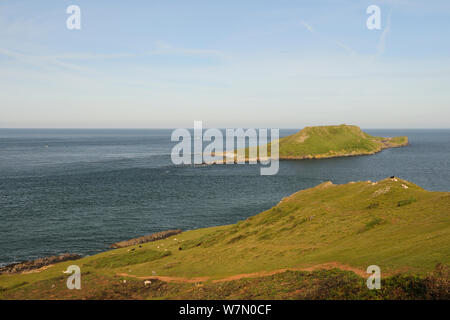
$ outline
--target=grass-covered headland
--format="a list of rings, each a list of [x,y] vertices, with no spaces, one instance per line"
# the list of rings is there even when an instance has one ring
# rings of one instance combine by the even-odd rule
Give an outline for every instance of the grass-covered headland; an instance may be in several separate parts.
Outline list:
[[[377,182],[364,181],[341,185],[325,182],[313,188],[300,191],[282,200],[272,208],[236,224],[188,231],[160,240],[112,250],[77,260],[59,263],[26,273],[0,274],[0,299],[67,299],[76,298],[99,299],[273,299],[406,299],[449,298],[450,278],[450,192],[429,192],[412,183],[398,178],[388,178]],[[67,275],[62,272],[71,264],[79,265],[82,273],[82,290],[68,290],[66,286]],[[366,267],[377,264],[381,269],[382,285],[380,290],[369,290],[366,286]]]
[[[267,157],[272,157],[272,151],[274,143],[278,145],[279,153],[279,159],[284,160],[318,159],[325,158],[342,157],[364,155],[371,155],[388,148],[402,147],[408,145],[408,139],[406,136],[392,137],[380,137],[372,136],[364,132],[357,126],[341,124],[343,125],[320,126],[306,127],[292,135],[276,140],[264,147],[267,152]],[[255,158],[262,159],[266,158],[259,153],[259,147],[251,147],[245,149],[245,156],[246,160]],[[235,149],[235,160],[239,152]]]
[[[350,125],[340,125],[336,126],[325,126],[307,127],[295,134],[287,137],[281,138],[279,142],[280,159],[299,159],[322,158],[373,154],[387,148],[404,146],[408,144],[408,138],[404,136],[398,137],[378,137],[372,136],[362,131],[359,127]]]

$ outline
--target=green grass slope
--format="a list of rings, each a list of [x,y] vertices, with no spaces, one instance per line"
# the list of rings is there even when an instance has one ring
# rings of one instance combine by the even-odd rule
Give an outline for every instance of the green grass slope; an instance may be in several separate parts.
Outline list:
[[[408,143],[407,137],[399,137],[391,138],[375,137],[363,132],[358,126],[342,125],[337,126],[327,126],[307,127],[295,134],[287,137],[279,139],[279,146],[280,158],[287,159],[322,158],[345,156],[373,154],[386,148],[402,146]]]
[[[374,154],[384,149],[389,148],[405,146],[409,143],[407,136],[393,137],[378,137],[372,136],[364,132],[358,126],[344,125],[307,127],[292,135],[279,139],[278,141],[268,145],[268,154],[271,155],[272,144],[278,143],[280,159],[313,159]],[[253,158],[249,154],[249,147],[245,151],[246,159]],[[255,146],[253,150],[255,153],[259,151]]]
[[[450,264],[450,192],[429,192],[410,182],[399,179],[385,179],[378,182],[357,182],[337,186],[328,181],[310,189],[300,191],[286,198],[272,208],[237,224],[189,231],[163,240],[109,251],[75,261],[61,263],[39,272],[24,274],[0,274],[0,298],[31,297],[45,286],[49,296],[69,295],[64,288],[66,276],[62,274],[68,265],[75,264],[81,267],[86,288],[93,287],[84,294],[92,297],[116,287],[122,279],[127,279],[129,287],[135,281],[142,286],[142,279],[153,278],[152,286],[158,284],[165,294],[146,297],[181,297],[183,290],[193,290],[196,282],[205,282],[218,290],[228,283],[252,283],[247,278],[275,279],[288,270],[299,273],[325,268],[338,268],[364,276],[367,266],[375,264],[381,267],[382,275],[405,274],[426,275],[439,263]],[[261,287],[256,295],[260,297],[265,288]],[[94,283],[102,290],[94,289]]]

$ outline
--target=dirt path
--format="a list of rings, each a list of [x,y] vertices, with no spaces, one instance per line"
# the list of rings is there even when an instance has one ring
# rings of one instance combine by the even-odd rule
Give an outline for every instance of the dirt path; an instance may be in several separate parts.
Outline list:
[[[286,268],[269,271],[250,273],[239,274],[219,279],[212,280],[213,283],[217,283],[230,281],[243,279],[246,278],[255,278],[267,276],[270,276],[288,271],[313,271],[322,269],[329,270],[335,268],[347,271],[351,271],[358,275],[362,277],[369,277],[365,270],[363,270],[347,265],[336,262],[331,262],[329,263],[320,264],[305,268]],[[157,279],[166,282],[196,283],[211,280],[211,277],[200,277],[188,278],[182,277],[160,276],[140,276],[132,275],[124,273],[118,273],[117,276],[130,277],[145,280]]]
[[[338,262],[330,262],[328,263],[320,264],[310,267],[302,269],[298,271],[313,271],[321,269],[331,270],[329,269],[337,268],[346,271],[351,271],[360,276],[365,278],[369,276],[370,275],[366,273],[366,270],[362,270],[348,265],[342,264]]]
[[[188,278],[180,277],[160,276],[154,276],[156,275],[148,276],[140,276],[132,275],[125,273],[117,273],[116,276],[129,277],[144,280],[160,280],[166,282],[174,282],[191,283],[195,283],[207,281],[211,278],[208,277],[204,277]]]
[[[54,266],[54,264],[50,264],[48,265],[47,265],[37,269],[33,269],[20,272],[21,274],[25,274],[38,273],[47,269]]]

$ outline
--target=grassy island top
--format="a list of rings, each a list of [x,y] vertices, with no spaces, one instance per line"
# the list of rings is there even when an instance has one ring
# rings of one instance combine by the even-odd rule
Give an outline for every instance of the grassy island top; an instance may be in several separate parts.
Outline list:
[[[372,136],[362,131],[358,126],[344,125],[335,126],[324,126],[306,127],[297,133],[280,139],[279,146],[280,158],[292,159],[315,158],[321,158],[345,156],[373,154],[387,148],[404,146],[409,142],[406,136],[389,138],[379,137]]]
[[[318,277],[339,276],[327,273],[309,274],[304,273],[335,268],[350,273],[357,277],[364,294],[368,291],[365,287],[366,269],[369,265],[379,265],[384,277],[402,274],[426,275],[439,263],[445,266],[450,263],[450,192],[428,192],[413,183],[397,178],[389,178],[376,182],[367,181],[336,185],[331,182],[325,182],[313,188],[303,190],[281,200],[277,205],[270,209],[236,224],[188,231],[165,239],[113,250],[73,261],[63,262],[29,273],[0,275],[0,298],[41,298],[62,297],[108,298],[139,297],[143,298],[180,297],[193,297],[209,287],[211,295],[200,296],[204,298],[223,297],[229,288],[231,298],[253,298],[244,294],[248,290],[258,290],[257,297],[282,297],[281,291],[286,290],[293,283],[297,283],[294,291],[309,278],[314,284]],[[65,283],[67,276],[62,273],[71,264],[81,266],[84,290],[67,290]],[[298,294],[311,293],[311,286]],[[198,287],[198,283],[205,283],[205,288]],[[272,287],[275,292],[265,292]],[[381,291],[372,294],[385,294]],[[344,290],[338,286],[336,290]]]
[[[384,149],[405,146],[409,143],[407,136],[393,137],[378,137],[372,136],[364,132],[357,126],[341,124],[343,125],[306,127],[294,134],[280,139],[276,142],[269,143],[267,147],[269,157],[271,154],[271,147],[273,143],[278,143],[280,159],[314,159],[374,154]],[[245,148],[245,159],[253,158],[249,152],[250,148]],[[250,149],[257,153],[254,146]],[[234,154],[237,155],[237,149]]]

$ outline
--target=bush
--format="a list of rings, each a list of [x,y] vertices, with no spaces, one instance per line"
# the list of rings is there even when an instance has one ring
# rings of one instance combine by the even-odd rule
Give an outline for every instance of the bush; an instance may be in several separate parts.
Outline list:
[[[427,298],[429,299],[450,300],[450,268],[448,265],[438,264],[435,269],[425,280],[425,284],[427,292]]]
[[[406,205],[408,205],[417,201],[416,199],[406,199],[408,200],[404,200],[398,201],[397,205],[398,207]]]

